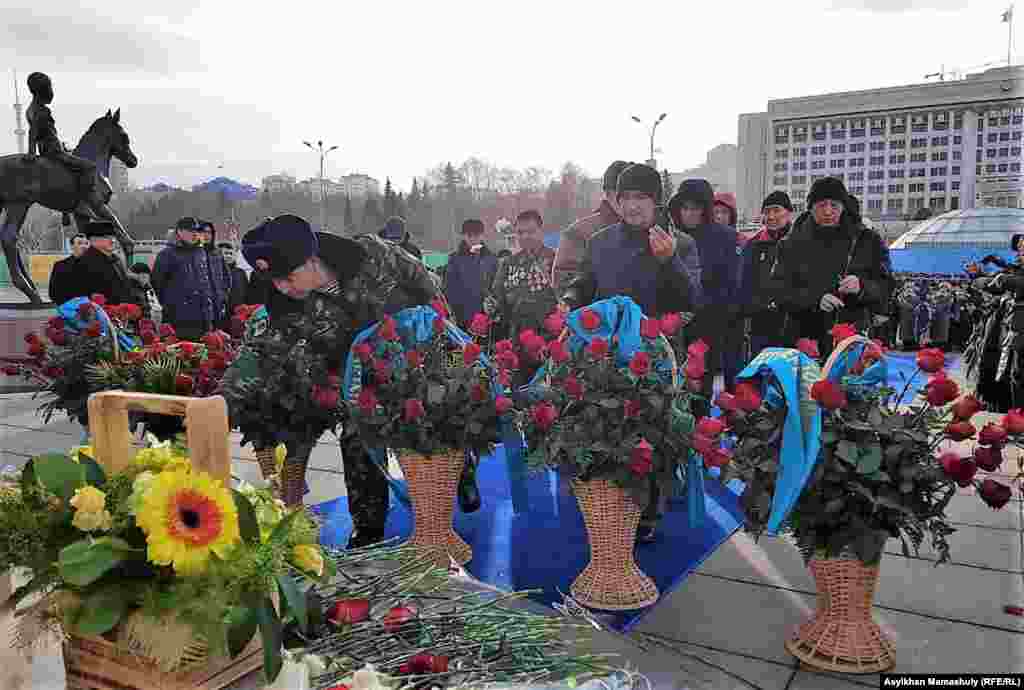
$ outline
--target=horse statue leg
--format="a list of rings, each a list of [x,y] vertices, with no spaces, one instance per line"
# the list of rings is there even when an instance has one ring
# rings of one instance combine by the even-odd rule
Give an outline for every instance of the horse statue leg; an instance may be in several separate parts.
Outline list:
[[[5,205],[6,215],[3,225],[0,229],[0,246],[2,246],[12,284],[25,295],[34,304],[43,304],[42,300],[28,270],[26,269],[18,248],[18,237],[31,203],[19,202],[9,202]]]

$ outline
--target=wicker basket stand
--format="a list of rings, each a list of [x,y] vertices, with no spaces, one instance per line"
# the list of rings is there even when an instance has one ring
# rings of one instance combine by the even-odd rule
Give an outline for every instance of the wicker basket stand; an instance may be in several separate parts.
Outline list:
[[[570,593],[581,605],[600,610],[630,610],[643,608],[657,603],[659,592],[654,582],[640,570],[634,559],[634,547],[641,509],[625,491],[606,479],[585,481],[573,481],[572,486],[586,526],[591,554],[590,562],[571,584]]]
[[[414,514],[414,532],[407,543],[430,554],[436,566],[448,568],[452,559],[461,566],[467,564],[473,556],[471,547],[455,533],[452,525],[456,491],[466,458],[462,450],[451,452],[428,456],[405,451],[399,457],[399,464],[407,483]]]

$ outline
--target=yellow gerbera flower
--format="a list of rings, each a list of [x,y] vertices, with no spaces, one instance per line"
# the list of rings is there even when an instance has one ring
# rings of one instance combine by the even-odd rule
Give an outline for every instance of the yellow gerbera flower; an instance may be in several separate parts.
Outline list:
[[[73,447],[69,450],[69,455],[76,463],[79,462],[79,454],[82,454],[91,459],[95,460],[93,447],[90,445],[81,445]]]
[[[237,512],[231,493],[217,480],[212,479],[207,473],[193,473],[183,470],[160,473],[149,485],[144,495],[136,522],[147,535],[148,557],[151,562],[161,565],[173,565],[176,573],[187,576],[202,574],[206,569],[212,553],[224,558],[240,537]]]

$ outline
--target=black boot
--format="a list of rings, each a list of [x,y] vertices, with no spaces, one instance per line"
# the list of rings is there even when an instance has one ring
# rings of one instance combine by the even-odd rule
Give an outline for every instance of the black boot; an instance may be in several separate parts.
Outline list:
[[[477,461],[468,451],[466,454],[466,461],[460,479],[458,487],[458,501],[460,509],[465,513],[471,513],[479,510],[481,503],[481,498],[478,486],[476,480],[476,469]]]

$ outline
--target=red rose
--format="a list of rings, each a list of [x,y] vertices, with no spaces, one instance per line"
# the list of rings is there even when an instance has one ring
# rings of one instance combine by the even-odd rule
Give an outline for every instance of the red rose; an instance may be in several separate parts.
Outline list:
[[[724,432],[726,426],[721,420],[710,417],[703,417],[698,421],[696,428],[696,433],[702,435],[712,438],[716,438]]]
[[[326,387],[314,386],[314,401],[321,407],[327,409],[332,409],[336,408],[340,400],[340,394],[337,389],[330,387]]]
[[[930,374],[937,373],[945,367],[945,354],[940,348],[927,348],[921,350],[917,353],[916,362],[918,367],[923,371]]]
[[[969,394],[958,399],[951,408],[955,419],[960,420],[970,420],[975,414],[983,409],[982,403],[972,394]]]
[[[188,342],[184,342],[179,345],[178,350],[179,356],[184,359],[191,359],[195,354],[196,347],[194,343]]]
[[[98,322],[93,322],[84,330],[84,334],[88,337],[96,337],[100,336],[102,331],[102,325]]]
[[[884,357],[886,349],[885,345],[880,341],[876,339],[866,344],[862,353],[861,358],[866,363],[871,363],[880,360]]]
[[[123,319],[127,321],[137,321],[142,318],[143,314],[142,310],[138,305],[132,304],[126,304],[122,306],[122,311]]]
[[[64,371],[61,367],[52,366],[48,367],[43,370],[43,374],[49,378],[59,378],[64,375]]]
[[[645,376],[650,370],[651,364],[649,355],[645,352],[636,352],[630,362],[629,367],[632,373],[639,377]]]
[[[175,379],[175,389],[178,394],[187,395],[193,391],[194,381],[192,377],[186,374],[178,374]]]
[[[840,386],[829,380],[823,379],[812,385],[811,392],[811,397],[818,402],[824,408],[830,410],[841,409],[846,407],[848,403],[845,393]]]
[[[47,336],[54,345],[63,346],[67,344],[68,340],[66,331],[62,330],[51,329],[47,331]]]
[[[557,409],[550,402],[545,402],[534,406],[531,410],[531,416],[535,424],[543,430],[549,429],[557,419],[558,415]]]
[[[497,364],[501,367],[508,370],[518,370],[520,363],[518,355],[514,351],[508,350],[497,353],[496,358]]]
[[[487,336],[491,326],[491,320],[485,313],[477,313],[472,318],[469,328],[470,332],[480,337],[483,337]]]
[[[39,341],[40,339],[36,333],[32,332],[25,335],[23,339],[26,344],[31,345]]]
[[[63,318],[58,316],[50,318],[47,323],[50,328],[57,330],[64,330],[65,324]]]
[[[727,392],[722,392],[717,398],[715,402],[722,411],[735,412],[739,409],[739,404],[734,395]]]
[[[474,364],[478,359],[481,353],[481,347],[477,344],[472,342],[465,345],[463,351],[463,360],[465,365],[470,366]]]
[[[241,338],[244,336],[245,328],[244,321],[236,317],[231,318],[230,331],[234,337]]]
[[[169,324],[164,323],[160,327],[159,332],[160,336],[164,338],[171,337],[175,337],[176,333],[175,329]]]
[[[641,321],[641,327],[640,329],[642,337],[649,339],[658,339],[662,334],[660,321],[656,319],[646,318]]]
[[[1001,426],[989,423],[984,426],[979,434],[978,443],[984,446],[1000,446],[1006,442],[1008,435],[1006,429]]]
[[[682,320],[678,313],[671,312],[662,316],[660,326],[661,331],[667,336],[673,336],[678,332],[682,325]]]
[[[688,390],[694,393],[698,393],[699,394],[703,393],[703,380],[699,378],[697,379],[688,378],[685,382]]]
[[[997,510],[1000,509],[1008,503],[1012,496],[1012,491],[1010,487],[991,479],[986,479],[981,484],[978,491],[980,497],[985,504]]]
[[[498,378],[499,382],[502,386],[509,387],[511,384],[511,378],[507,369],[501,369],[498,373]]]
[[[413,423],[422,418],[426,413],[422,402],[418,399],[413,398],[405,400],[403,408],[403,420],[407,423]]]
[[[802,338],[797,341],[796,348],[814,360],[821,358],[817,341],[809,338]]]
[[[4,366],[2,370],[5,375],[10,376],[15,376],[20,373],[20,369],[15,366]]]
[[[716,448],[707,453],[702,456],[706,467],[711,468],[716,467],[720,468],[729,464],[732,460],[732,455],[730,452],[720,448]]]
[[[511,352],[515,351],[513,342],[509,339],[503,339],[495,343],[495,353]]]
[[[152,359],[165,354],[167,349],[165,345],[161,343],[156,343],[150,348],[149,353]]]
[[[421,366],[423,362],[423,358],[420,352],[416,350],[410,350],[405,353],[406,364],[411,368],[417,368]]]
[[[497,396],[495,400],[495,407],[497,415],[503,415],[509,412],[513,406],[513,401],[509,398],[505,396]]]
[[[543,353],[547,343],[543,338],[530,329],[522,333],[519,338],[520,343],[527,355],[533,359],[538,360],[543,358]]]
[[[361,412],[365,414],[372,414],[375,410],[378,403],[377,397],[373,388],[368,387],[361,389],[361,390],[357,397],[356,403]]]
[[[398,339],[397,325],[393,317],[387,316],[380,323],[377,332],[377,336],[381,339],[387,341],[393,341]]]
[[[94,313],[95,309],[92,303],[86,302],[81,304],[80,304],[77,310],[80,318],[85,319],[89,319]]]
[[[353,347],[353,352],[363,364],[367,363],[371,360],[373,352],[371,346],[367,343],[363,342]]]
[[[99,293],[95,293],[90,296],[90,301],[99,306],[104,306],[107,301],[105,296]]]
[[[439,318],[435,318],[432,323],[432,329],[435,336],[440,336],[446,332],[446,325],[445,321]]]
[[[435,312],[437,317],[444,320],[449,318],[449,312],[446,303],[442,300],[436,299],[431,301],[431,307]]]
[[[596,359],[600,359],[606,357],[609,352],[609,345],[608,341],[600,337],[595,337],[591,342],[587,349],[589,354]]]
[[[706,373],[706,366],[703,358],[696,358],[692,357],[687,360],[684,370],[684,374],[686,378],[695,381],[702,381]]]
[[[141,339],[144,345],[148,346],[153,344],[156,340],[156,337],[154,333],[150,331],[146,331],[141,334]]]
[[[626,400],[624,403],[624,414],[625,418],[630,419],[638,417],[641,413],[642,407],[640,402],[636,400]]]
[[[556,311],[546,316],[544,323],[545,328],[550,335],[554,338],[559,338],[565,326],[565,315],[558,311]]]
[[[392,369],[390,364],[387,360],[379,359],[373,362],[374,373],[375,381],[380,384],[383,384],[390,380],[392,373]]]
[[[417,616],[417,612],[414,608],[407,606],[397,606],[390,609],[385,615],[382,620],[383,626],[388,633],[394,633],[403,631],[408,625],[414,621]]]
[[[977,466],[972,458],[964,458],[953,452],[948,452],[943,454],[939,458],[939,463],[947,476],[955,481],[962,487],[968,486],[971,482],[977,470]]]
[[[223,337],[217,333],[208,333],[202,337],[201,341],[206,346],[209,351],[214,352],[223,350],[225,343]]]
[[[518,341],[521,347],[528,349],[538,337],[536,332],[531,329],[525,329],[518,334]]]
[[[335,602],[328,611],[327,618],[330,622],[338,625],[359,623],[368,619],[370,614],[370,602],[366,599],[343,599]]]
[[[948,425],[945,429],[945,434],[951,439],[957,441],[962,441],[973,437],[976,433],[976,429],[969,421],[956,421]]]
[[[956,382],[946,376],[944,372],[940,371],[931,380],[925,387],[927,401],[932,405],[938,407],[946,404],[956,399],[960,393],[959,388]]]
[[[687,346],[687,353],[689,358],[696,358],[703,359],[710,350],[709,346],[707,344],[702,338]]]
[[[748,412],[756,411],[761,407],[762,399],[757,387],[753,384],[748,382],[740,382],[735,387],[735,401],[738,409]]]
[[[548,348],[548,352],[553,361],[557,364],[564,363],[570,359],[570,355],[565,346],[561,341],[553,341]]]
[[[696,432],[691,438],[691,442],[693,450],[702,456],[706,456],[712,453],[719,448],[720,444],[717,438],[713,438]]]
[[[213,368],[220,371],[227,369],[228,365],[228,361],[224,353],[215,353],[209,356],[208,360]]]
[[[582,399],[584,394],[583,384],[575,376],[571,376],[563,380],[562,385],[563,388],[569,396],[578,399]]]
[[[632,451],[630,466],[631,471],[638,475],[648,475],[653,469],[653,448],[645,439],[641,439]]]
[[[1009,410],[1007,414],[1003,418],[1001,422],[1002,426],[1006,429],[1009,434],[1019,434],[1024,433],[1024,411],[1018,408]]]
[[[1002,463],[1003,459],[1001,446],[977,446],[974,451],[974,459],[979,469],[988,472],[994,472],[998,470]]]
[[[831,330],[830,333],[832,335],[834,343],[838,344],[850,337],[857,335],[857,330],[849,323],[836,324]]]
[[[588,308],[584,308],[580,314],[580,323],[583,328],[588,331],[596,331],[601,325],[602,321],[600,315],[596,312]]]
[[[138,326],[140,333],[145,331],[149,331],[155,334],[157,329],[155,324],[152,320],[144,319],[139,322]]]

